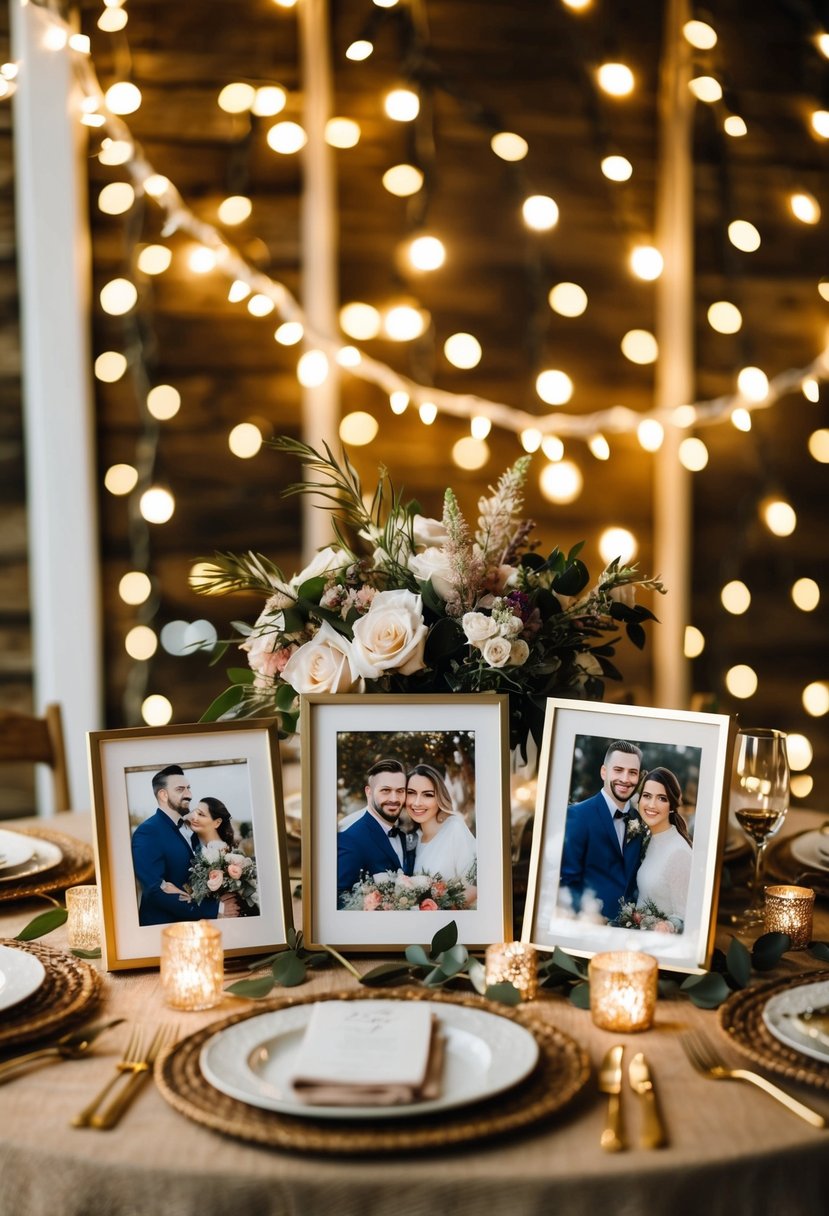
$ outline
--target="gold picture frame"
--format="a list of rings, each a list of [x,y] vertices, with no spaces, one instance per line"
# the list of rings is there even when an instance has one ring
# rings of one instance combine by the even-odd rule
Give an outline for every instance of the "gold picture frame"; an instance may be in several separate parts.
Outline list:
[[[286,854],[277,724],[275,718],[132,728],[87,733],[92,798],[95,851],[102,919],[102,955],[105,969],[113,971],[159,965],[161,927],[176,920],[216,917],[223,934],[224,954],[231,956],[269,952],[285,946],[293,921]],[[243,895],[237,895],[233,916],[218,915],[228,896],[224,885],[203,895],[201,904],[189,890],[195,858],[201,855],[201,842],[185,822],[180,830],[176,822],[206,798],[209,811],[231,822],[222,828],[228,848],[240,853],[235,872],[247,873]],[[154,778],[170,766],[184,772],[164,779],[165,793],[156,799]],[[175,887],[181,894],[161,888],[161,881]],[[171,798],[165,786],[179,790]],[[183,799],[179,812],[171,804]]]
[[[728,778],[735,723],[725,715],[554,699],[548,699],[539,762],[538,787],[522,939],[547,952],[557,947],[585,958],[603,950],[636,949],[655,956],[663,969],[696,974],[708,969],[714,944],[722,853],[727,827]],[[677,832],[676,810],[653,836],[638,809],[648,772],[667,769],[678,778],[684,843],[665,834],[665,823]],[[639,899],[638,876],[654,840],[658,841],[648,869],[664,879],[657,860],[665,846],[679,848],[681,876],[662,910],[655,901]],[[620,799],[632,814],[618,825],[613,816]],[[656,780],[650,786],[658,792],[668,815],[665,787]],[[610,752],[615,741],[643,753]],[[612,797],[613,767],[624,774]],[[690,844],[690,859],[682,851]]]
[[[508,698],[500,695],[441,695],[320,695],[303,697],[300,708],[303,815],[302,892],[304,938],[308,944],[327,944],[345,952],[393,952],[412,943],[428,944],[437,930],[454,919],[458,926],[459,940],[471,950],[512,937],[508,764]],[[403,825],[403,836],[389,840],[381,827]],[[407,773],[419,779],[408,784],[419,792],[406,808]],[[431,815],[431,825],[418,828],[411,815]],[[423,811],[417,797],[432,798],[435,812]],[[387,762],[400,767],[369,775],[367,771]],[[437,862],[447,873],[431,872]]]

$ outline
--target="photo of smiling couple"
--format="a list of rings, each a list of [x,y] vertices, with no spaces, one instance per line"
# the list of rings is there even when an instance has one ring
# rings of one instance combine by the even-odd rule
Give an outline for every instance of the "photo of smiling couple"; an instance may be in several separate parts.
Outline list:
[[[567,809],[560,873],[558,906],[574,916],[615,927],[673,933],[683,933],[692,861],[693,842],[681,809],[685,801],[681,780],[672,769],[660,763],[647,767],[645,748],[624,740],[585,740],[580,750],[577,742],[577,758],[606,744],[599,772],[601,787],[594,795],[571,802]],[[660,751],[657,762],[667,754],[689,783],[698,770],[698,749],[646,748]]]
[[[357,737],[345,731],[337,737],[340,766],[337,850],[337,900],[341,910],[378,911],[473,909],[477,907],[477,841],[470,824],[474,825],[474,732],[401,732],[372,738],[372,751],[364,756]],[[381,740],[388,750],[373,759]]]

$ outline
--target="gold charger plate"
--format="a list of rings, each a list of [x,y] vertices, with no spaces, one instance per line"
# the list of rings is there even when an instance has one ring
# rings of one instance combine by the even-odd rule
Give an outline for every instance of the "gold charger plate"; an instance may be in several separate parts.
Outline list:
[[[18,832],[56,844],[61,850],[63,857],[60,864],[40,875],[36,873],[27,878],[22,876],[19,882],[7,882],[0,885],[0,903],[23,900],[36,895],[62,891],[68,887],[88,882],[95,877],[94,856],[91,846],[62,833],[43,828],[14,828]]]
[[[100,974],[90,965],[74,956],[38,941],[22,942],[11,939],[3,939],[2,944],[31,954],[38,958],[46,970],[46,978],[37,990],[24,1001],[5,1012],[0,1027],[0,1053],[62,1032],[75,1022],[83,1020],[99,998],[103,982]]]
[[[772,1035],[763,1021],[763,1008],[772,996],[799,986],[829,979],[829,970],[808,972],[782,979],[752,986],[735,992],[719,1009],[719,1021],[734,1045],[755,1063],[793,1081],[806,1084],[829,1091],[829,1063],[823,1064],[787,1046]]]
[[[203,1044],[214,1034],[245,1019],[288,1006],[315,1003],[319,996],[291,997],[259,1002],[256,1007],[205,1027],[172,1046],[156,1062],[155,1079],[162,1096],[176,1111],[205,1127],[248,1142],[288,1150],[344,1155],[402,1153],[439,1149],[504,1135],[552,1116],[575,1098],[590,1076],[589,1056],[574,1040],[544,1020],[531,1006],[515,1009],[497,1006],[476,996],[427,990],[380,989],[372,991],[346,991],[327,994],[325,999],[354,1000],[424,1000],[475,1007],[509,1018],[531,1031],[539,1044],[539,1061],[531,1075],[512,1089],[467,1107],[449,1109],[444,1114],[407,1118],[404,1125],[385,1123],[380,1109],[375,1120],[361,1120],[359,1125],[285,1116],[247,1105],[214,1089],[202,1075],[198,1063]]]

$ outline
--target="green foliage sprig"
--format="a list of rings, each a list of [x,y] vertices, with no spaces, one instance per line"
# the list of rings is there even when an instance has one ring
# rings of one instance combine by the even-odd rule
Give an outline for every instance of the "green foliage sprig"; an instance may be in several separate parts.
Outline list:
[[[46,895],[39,896],[54,906],[36,916],[16,935],[14,940],[25,942],[35,940],[53,931],[61,926],[66,922],[68,915],[66,908],[57,901]],[[100,948],[92,950],[85,950],[78,948],[70,948],[70,953],[82,959],[96,959],[101,957],[102,952]]]
[[[236,981],[224,990],[226,994],[244,999],[261,999],[268,996],[275,986],[294,987],[306,981],[309,969],[313,970],[327,965],[333,957],[359,980],[359,972],[333,948],[326,946],[317,951],[308,950],[304,945],[302,933],[290,928],[287,933],[288,947],[262,960],[258,960],[249,965],[249,970],[258,971],[269,968],[267,974],[244,980]]]

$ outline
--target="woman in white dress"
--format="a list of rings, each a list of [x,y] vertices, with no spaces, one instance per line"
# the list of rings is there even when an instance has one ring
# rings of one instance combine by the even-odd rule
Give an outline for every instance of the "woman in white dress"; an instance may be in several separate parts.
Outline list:
[[[661,767],[649,771],[644,780],[638,804],[638,814],[651,832],[646,854],[637,874],[638,895],[637,906],[642,909],[651,904],[664,915],[678,917],[684,922],[692,859],[692,842],[679,808],[683,800],[680,784],[674,773]]]
[[[407,776],[406,791],[406,810],[419,832],[413,872],[438,876],[444,880],[456,878],[468,880],[476,861],[476,840],[462,816],[455,810],[445,781],[438,771],[428,764],[418,764],[411,769]]]

